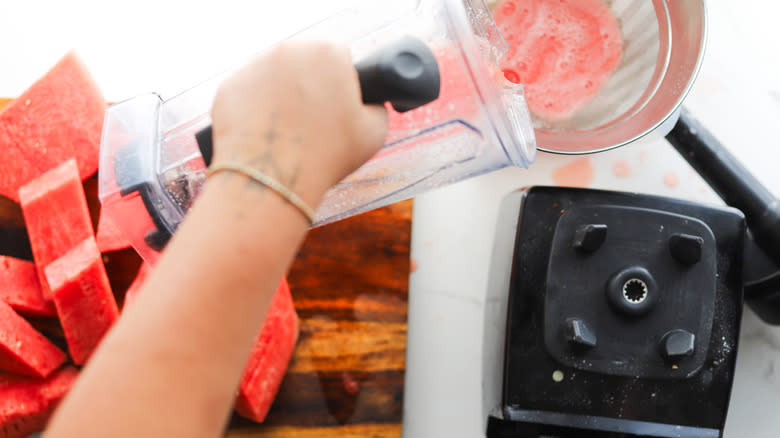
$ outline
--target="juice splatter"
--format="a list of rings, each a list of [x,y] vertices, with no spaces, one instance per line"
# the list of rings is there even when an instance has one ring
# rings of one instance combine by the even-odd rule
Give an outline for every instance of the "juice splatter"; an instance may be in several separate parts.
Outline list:
[[[630,164],[625,160],[619,160],[614,163],[612,170],[614,175],[618,178],[626,178],[632,175],[632,168]]]
[[[676,188],[679,184],[680,182],[680,178],[678,174],[674,172],[669,172],[664,175],[663,180],[664,183],[667,187],[672,188]]]
[[[578,159],[567,164],[552,171],[552,178],[555,183],[560,186],[577,187],[586,187],[591,184],[594,178],[595,172],[594,166],[590,158],[585,157]]]
[[[342,381],[344,389],[347,394],[351,396],[356,396],[360,391],[360,385],[356,379],[347,371],[342,371]]]
[[[535,115],[552,121],[566,119],[574,114],[596,95],[601,87],[618,65],[622,54],[622,40],[618,23],[606,5],[599,0],[503,0],[494,10],[495,21],[510,47],[502,66],[506,78],[511,81],[524,84],[529,108]]]

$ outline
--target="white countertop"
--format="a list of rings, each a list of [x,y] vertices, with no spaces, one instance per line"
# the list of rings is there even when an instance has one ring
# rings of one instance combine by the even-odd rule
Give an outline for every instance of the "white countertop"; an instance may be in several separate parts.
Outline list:
[[[518,187],[561,182],[556,170],[568,165],[580,170],[567,183],[597,188],[635,191],[709,202],[720,202],[669,145],[661,141],[583,157],[569,157],[541,154],[531,170],[507,169],[420,196],[415,202],[412,255],[419,268],[411,275],[408,365],[405,410],[405,437],[410,438],[436,436],[475,437],[480,435],[479,397],[483,300],[497,209],[503,195]],[[17,96],[71,47],[78,50],[109,100],[117,101],[153,90],[169,96],[242,60],[268,42],[310,23],[347,1],[252,2],[232,0],[218,2],[171,0],[136,0],[132,2],[32,0],[0,3],[0,96]],[[780,122],[780,59],[777,55],[780,27],[776,23],[780,8],[776,2],[711,0],[709,6],[709,43],[701,74],[686,104],[771,190],[780,195],[779,141],[774,129]],[[725,437],[775,437],[780,429],[780,372],[775,372],[775,361],[780,358],[780,330],[765,326],[749,310],[744,318],[737,372]]]
[[[419,196],[414,203],[412,256],[418,267],[411,276],[404,433],[409,438],[433,436],[476,437],[481,435],[481,351],[484,299],[497,212],[501,198],[510,191],[529,185],[551,185],[562,179],[556,170],[568,165],[578,176],[565,183],[596,188],[639,192],[723,204],[669,144],[661,140],[650,144],[633,145],[591,156],[569,157],[541,153],[531,169],[507,169]],[[780,59],[776,55],[780,29],[776,22],[780,8],[776,2],[715,0],[708,3],[709,35],[706,57],[698,79],[685,104],[773,193],[780,195],[780,141],[775,131],[780,122]],[[743,320],[737,367],[725,437],[775,438],[780,430],[780,372],[775,372],[775,362],[780,360],[780,329],[765,325],[748,309]]]

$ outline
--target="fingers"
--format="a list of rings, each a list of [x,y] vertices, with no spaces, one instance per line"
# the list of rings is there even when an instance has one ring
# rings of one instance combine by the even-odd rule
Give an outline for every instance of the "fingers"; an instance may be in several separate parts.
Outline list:
[[[357,71],[353,65],[350,48],[327,42],[287,41],[254,60],[224,82],[218,91],[212,109],[215,145],[215,160],[227,159],[256,164],[258,156],[267,161],[272,157],[280,177],[297,172],[302,175],[297,182],[300,189],[324,193],[329,186],[338,182],[375,154],[384,144],[388,127],[388,113],[382,105],[363,105]],[[269,162],[262,162],[261,166],[270,167]]]

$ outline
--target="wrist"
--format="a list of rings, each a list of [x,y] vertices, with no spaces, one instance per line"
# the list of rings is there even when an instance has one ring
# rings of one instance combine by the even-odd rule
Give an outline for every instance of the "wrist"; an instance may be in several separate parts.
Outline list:
[[[294,129],[287,129],[285,135],[279,133],[273,134],[273,139],[266,142],[251,141],[258,136],[227,132],[219,137],[215,137],[215,154],[212,167],[220,166],[241,167],[254,171],[248,173],[262,173],[279,183],[285,190],[294,194],[310,207],[315,209],[328,189],[338,180],[327,171],[333,166],[327,160],[312,156],[312,146],[317,143],[310,140],[304,141],[288,134]],[[248,175],[243,175],[244,179],[253,179]]]
[[[308,221],[309,225],[313,225],[315,212],[306,202],[289,188],[267,174],[249,166],[237,163],[215,163],[209,167],[207,177],[212,177],[217,174],[223,172],[231,172],[242,176],[251,180],[265,189],[269,189],[299,211]]]
[[[235,217],[253,221],[257,224],[267,223],[272,214],[285,216],[296,224],[303,223],[306,229],[313,224],[314,208],[310,203],[311,195],[304,199],[271,177],[248,166],[230,163],[214,163],[209,169],[207,181],[204,191],[199,198],[204,198],[203,203],[210,205],[209,209],[227,213],[232,212]]]

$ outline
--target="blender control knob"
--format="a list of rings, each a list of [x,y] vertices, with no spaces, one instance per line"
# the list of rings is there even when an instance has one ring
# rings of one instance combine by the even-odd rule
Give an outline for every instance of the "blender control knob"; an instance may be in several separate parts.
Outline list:
[[[578,227],[575,232],[574,245],[575,248],[581,251],[590,253],[596,251],[604,242],[606,238],[608,227],[604,224],[586,224]]]
[[[670,360],[680,359],[694,353],[695,335],[685,330],[676,329],[665,334],[661,341],[662,353],[665,359]]]
[[[569,342],[585,347],[595,347],[597,344],[597,339],[596,335],[593,331],[582,319],[576,318],[570,318],[566,320],[566,337]]]
[[[671,253],[675,260],[684,265],[693,265],[701,260],[702,253],[703,239],[702,237],[679,233],[678,233],[671,236],[669,240],[669,248]]]

